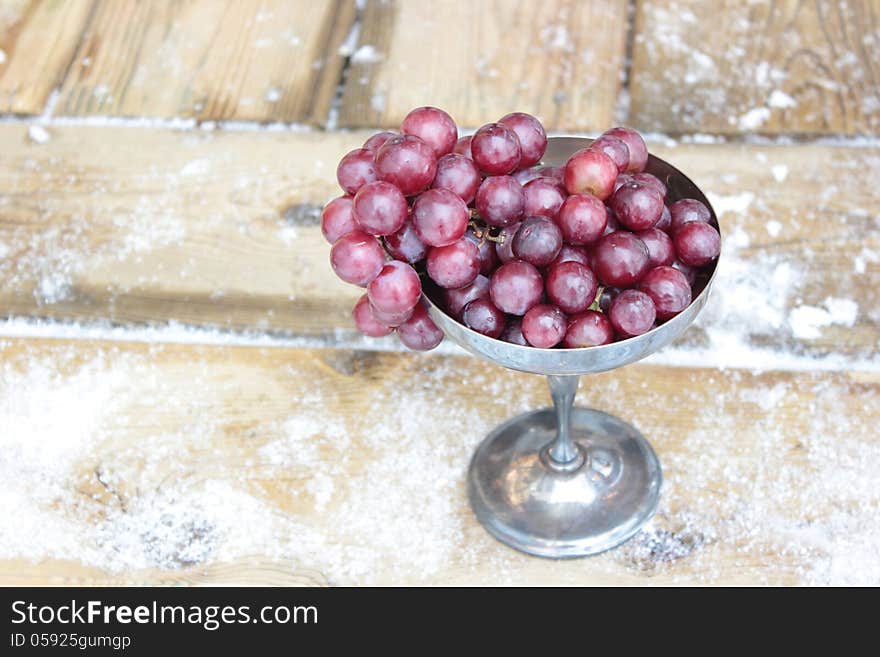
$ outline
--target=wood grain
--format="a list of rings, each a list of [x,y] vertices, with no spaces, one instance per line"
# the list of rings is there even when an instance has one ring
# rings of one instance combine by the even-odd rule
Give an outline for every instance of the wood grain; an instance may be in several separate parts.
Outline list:
[[[695,0],[645,0],[638,2],[631,80],[631,123],[643,129],[675,133],[701,132],[741,133],[877,134],[880,126],[880,10],[874,0],[813,0],[742,2],[735,0],[702,3]]]
[[[310,337],[332,342],[351,340],[349,310],[361,291],[336,280],[328,264],[329,248],[317,227],[319,206],[337,194],[333,172],[340,155],[364,141],[364,133],[187,132],[133,128],[49,127],[49,143],[31,143],[24,126],[2,125],[0,131],[5,156],[0,165],[0,307],[2,315],[104,321],[126,326],[167,322]],[[685,337],[682,347],[715,347],[710,338],[722,330],[749,345],[804,355],[843,354],[853,362],[876,357],[880,327],[880,232],[875,215],[880,203],[880,150],[829,146],[651,145],[653,150],[676,164],[713,196],[725,236],[723,267],[710,308]],[[791,311],[802,305],[823,311],[829,299],[856,303],[853,320],[819,322],[812,332],[790,325]]]
[[[64,85],[57,110],[59,114],[165,117],[193,117],[200,120],[244,120],[324,123],[338,82],[343,61],[337,51],[355,19],[354,0],[280,2],[273,0],[238,2],[150,0],[146,1],[122,0],[100,3]]]
[[[44,110],[50,94],[63,80],[83,32],[89,21],[93,5],[92,0],[67,0],[63,2],[47,0],[7,0],[0,5],[0,113],[39,114]]]
[[[431,104],[447,110],[460,125],[476,128],[513,111],[528,111],[540,117],[548,128],[578,130],[605,128],[611,123],[621,80],[627,28],[625,2],[578,2],[570,0],[550,0],[540,3],[517,0],[495,0],[484,2],[367,2],[359,42],[348,71],[340,114],[340,126],[397,126],[412,108]]]
[[[470,451],[492,426],[514,414],[548,403],[544,379],[491,367],[471,358],[333,350],[268,349],[46,340],[5,340],[0,343],[0,445],[6,458],[0,462],[7,512],[0,520],[0,583],[150,583],[509,584],[801,583],[838,581],[861,574],[840,566],[878,528],[877,465],[880,454],[875,425],[880,418],[880,379],[876,374],[747,372],[638,366],[585,379],[577,402],[624,416],[651,439],[663,462],[665,482],[661,514],[649,530],[624,547],[590,560],[556,562],[527,557],[502,547],[479,527],[467,506],[463,479]]]

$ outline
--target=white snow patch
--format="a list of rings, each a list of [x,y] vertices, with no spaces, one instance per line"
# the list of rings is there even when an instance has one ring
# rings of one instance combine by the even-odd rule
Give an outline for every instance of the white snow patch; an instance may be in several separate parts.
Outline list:
[[[739,117],[739,127],[743,130],[755,130],[759,128],[770,118],[771,112],[767,107],[758,107],[750,110]]]
[[[798,104],[793,97],[779,90],[774,90],[770,95],[767,102],[768,106],[772,108],[787,108],[794,107]]]
[[[351,63],[370,64],[380,62],[385,57],[372,44],[364,44],[357,49],[351,56]]]
[[[768,220],[765,226],[768,234],[772,237],[776,237],[780,234],[783,227],[779,221],[773,220]]]
[[[28,129],[28,136],[31,141],[38,144],[45,144],[51,141],[51,136],[48,130],[44,127],[40,125],[31,125]]]
[[[783,164],[778,165],[771,166],[771,172],[775,180],[780,183],[785,181],[789,173],[789,167]]]
[[[706,195],[717,215],[722,216],[728,213],[743,215],[747,212],[755,198],[754,193],[747,191],[736,194],[726,195],[716,194],[709,191]]]
[[[832,325],[841,325],[849,327],[854,326],[858,313],[858,304],[850,299],[840,299],[829,297],[824,302],[824,308],[807,305],[803,305],[793,309],[789,316],[788,323],[793,335],[800,339],[816,339],[821,336],[822,328]]]

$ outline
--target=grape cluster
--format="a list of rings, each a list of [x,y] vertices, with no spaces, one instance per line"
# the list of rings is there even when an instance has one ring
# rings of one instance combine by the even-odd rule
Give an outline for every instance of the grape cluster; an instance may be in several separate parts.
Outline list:
[[[331,244],[330,263],[340,279],[367,289],[352,311],[355,324],[366,336],[380,337],[396,331],[404,346],[419,350],[433,349],[444,338],[421,302],[423,276],[428,278],[446,312],[476,332],[523,346],[578,348],[597,346],[639,335],[684,310],[692,301],[692,288],[700,271],[720,254],[720,238],[707,207],[693,198],[668,203],[665,183],[644,170],[649,155],[643,138],[633,129],[618,127],[601,134],[590,146],[573,154],[563,167],[541,166],[548,138],[536,117],[516,112],[459,139],[457,125],[446,112],[429,106],[410,111],[397,132],[379,132],[340,160],[336,177],[345,194],[329,202],[322,212],[322,233]]]

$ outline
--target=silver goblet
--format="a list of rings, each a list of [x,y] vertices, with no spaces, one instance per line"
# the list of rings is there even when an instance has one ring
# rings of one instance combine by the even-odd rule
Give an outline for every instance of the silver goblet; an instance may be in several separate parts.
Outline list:
[[[659,502],[662,476],[657,456],[640,432],[625,421],[596,409],[572,408],[580,375],[614,369],[644,358],[679,337],[705,306],[718,261],[696,281],[694,300],[684,311],[643,335],[602,346],[579,349],[540,349],[507,343],[474,332],[444,312],[435,290],[426,290],[430,316],[449,338],[475,355],[507,368],[547,375],[554,407],[538,410],[512,418],[492,431],[482,442],[472,457],[468,477],[469,499],[479,521],[499,540],[526,553],[553,558],[587,556],[607,550],[631,538],[653,515]],[[689,178],[664,161],[650,155],[646,170],[667,184],[669,202],[682,198],[696,198],[710,208],[712,224],[718,229],[718,221],[706,197]],[[550,138],[543,164],[560,166],[576,151],[591,144],[591,139],[572,137]]]

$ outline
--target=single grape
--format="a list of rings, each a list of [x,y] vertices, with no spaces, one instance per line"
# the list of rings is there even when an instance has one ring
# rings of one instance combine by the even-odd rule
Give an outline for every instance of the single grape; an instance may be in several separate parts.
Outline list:
[[[432,186],[434,188],[443,188],[448,189],[456,194],[467,204],[473,200],[481,182],[481,177],[473,161],[465,156],[453,152],[440,158],[437,164],[437,171]]]
[[[370,337],[382,337],[389,334],[394,331],[394,328],[384,324],[377,320],[370,305],[367,294],[363,294],[353,308],[352,315],[355,324],[359,331]]]
[[[475,200],[475,207],[480,217],[488,224],[492,226],[508,226],[517,221],[523,216],[525,201],[523,188],[512,176],[488,176],[482,183],[476,193]]]
[[[494,242],[477,237],[470,228],[465,234],[465,238],[471,241],[477,246],[479,255],[480,265],[480,273],[488,276],[495,270],[500,263],[496,250]]]
[[[332,200],[324,207],[321,217],[321,226],[322,234],[331,245],[344,235],[359,229],[352,211],[352,198],[348,196],[341,196]]]
[[[380,149],[382,145],[390,139],[399,136],[398,133],[388,131],[384,131],[373,135],[364,144],[362,148],[374,154]]]
[[[647,247],[639,238],[628,232],[618,231],[602,237],[593,250],[592,266],[601,284],[624,288],[635,285],[647,271],[650,261]]]
[[[505,314],[495,306],[489,298],[482,297],[468,303],[465,307],[462,314],[462,321],[469,328],[489,337],[496,338],[500,336],[505,326]]]
[[[458,129],[452,117],[443,110],[433,107],[420,107],[409,112],[402,122],[401,129],[402,133],[413,135],[421,139],[431,147],[438,158],[452,152],[457,140]]]
[[[565,241],[570,244],[580,245],[591,244],[602,236],[608,223],[608,213],[602,202],[597,198],[589,194],[575,194],[566,198],[559,211],[556,220]]]
[[[608,315],[611,324],[622,337],[632,337],[640,335],[650,330],[656,318],[656,310],[652,300],[646,293],[633,289],[628,289],[621,292],[612,303]]]
[[[560,229],[553,221],[545,217],[529,217],[522,222],[514,237],[512,247],[513,254],[518,258],[537,267],[543,267],[550,264],[558,255],[563,243],[563,237]]]
[[[640,172],[632,175],[632,180],[652,188],[658,192],[663,200],[665,200],[667,193],[667,189],[665,184],[652,174],[645,172]]]
[[[619,173],[625,172],[629,165],[629,149],[625,142],[617,137],[605,134],[599,137],[591,144],[589,148],[600,151],[606,154],[615,164]]]
[[[614,330],[608,318],[602,313],[589,310],[569,318],[568,327],[563,342],[564,348],[584,348],[603,345],[611,343],[614,338]]]
[[[541,274],[532,264],[519,260],[512,260],[499,267],[490,279],[490,296],[495,306],[504,312],[516,315],[524,315],[527,310],[540,302],[543,293],[544,283]]]
[[[529,182],[538,178],[545,177],[542,171],[543,167],[532,167],[526,168],[519,169],[512,174],[511,175],[517,182],[524,186]]]
[[[467,228],[469,219],[469,212],[465,203],[458,195],[447,189],[431,189],[418,196],[414,203],[412,213],[413,225],[421,241],[430,246],[445,246],[457,241],[463,236]]]
[[[458,139],[453,150],[453,152],[467,157],[472,159],[472,155],[470,146],[471,140],[471,136],[465,136]]]
[[[500,232],[500,237],[503,237],[503,242],[496,242],[496,253],[501,263],[505,263],[514,259],[513,248],[513,240],[521,224],[520,221],[514,224],[506,227]]]
[[[434,247],[429,250],[426,262],[427,273],[433,281],[443,288],[459,288],[472,283],[480,271],[480,263],[478,247],[471,241],[463,238],[451,244],[440,247]]]
[[[595,276],[589,267],[576,262],[569,261],[550,267],[546,276],[546,291],[549,300],[564,312],[570,314],[582,312],[590,306],[596,297],[598,284]]]
[[[692,221],[683,225],[675,232],[673,240],[678,259],[684,264],[695,267],[700,267],[707,264],[716,258],[720,252],[720,236],[718,232],[712,225],[698,221]]]
[[[412,310],[418,302],[422,293],[421,282],[417,273],[409,264],[394,260],[386,263],[376,277],[368,284],[367,293],[373,309],[383,314],[401,314]]]
[[[353,196],[363,185],[377,180],[379,175],[374,163],[372,151],[364,149],[355,149],[346,154],[340,161],[337,168],[337,179],[340,186],[347,194]]]
[[[522,333],[527,342],[534,347],[545,349],[551,348],[560,343],[566,334],[567,326],[567,319],[564,313],[557,307],[547,304],[540,304],[532,307],[524,315],[521,326]]]
[[[367,286],[381,271],[385,263],[385,254],[377,238],[362,231],[358,230],[347,234],[336,241],[331,248],[330,256],[331,266],[339,278],[346,282],[363,287]]]
[[[612,196],[609,204],[619,221],[630,230],[637,231],[646,230],[654,226],[660,219],[664,205],[662,196],[653,188],[634,181],[622,185]]]
[[[681,199],[670,205],[669,209],[671,217],[670,228],[669,232],[673,234],[677,232],[685,223],[694,222],[701,222],[708,223],[711,219],[711,213],[705,205],[696,199]]]
[[[401,135],[387,140],[375,154],[375,172],[378,178],[394,185],[406,196],[415,195],[429,187],[436,175],[437,159],[433,149],[421,139],[413,135]]]
[[[615,180],[614,189],[615,193],[622,185],[633,181],[633,176],[628,173],[620,173]]]
[[[521,156],[520,167],[528,167],[538,163],[542,158],[546,149],[547,143],[546,131],[538,119],[531,115],[519,111],[505,116],[499,122],[514,131],[521,146]]]
[[[507,323],[499,338],[501,340],[513,344],[524,346],[530,346],[523,336],[521,328],[522,322],[521,318],[513,318],[507,322]]]
[[[648,250],[650,267],[665,266],[671,265],[675,257],[675,251],[673,243],[670,237],[664,232],[657,228],[651,228],[634,234],[644,243]]]
[[[667,320],[681,312],[691,303],[692,297],[691,287],[683,273],[669,266],[659,266],[650,270],[639,283],[639,289],[647,294],[655,304],[657,318],[661,320]]]
[[[513,172],[520,164],[522,151],[518,137],[512,129],[500,123],[492,123],[483,126],[473,135],[470,146],[473,159],[481,171],[489,175],[504,175]]]
[[[609,311],[612,303],[622,290],[618,288],[610,286],[604,286],[599,297],[599,307],[603,313],[607,314]]]
[[[670,266],[679,271],[683,274],[690,285],[693,286],[696,280],[697,269],[684,264],[677,260],[675,260]]]
[[[419,303],[414,310],[412,316],[408,320],[397,327],[398,337],[403,344],[410,349],[421,351],[433,350],[443,340],[444,334],[432,320],[423,306]]]
[[[444,289],[442,294],[447,312],[457,319],[461,319],[461,314],[465,306],[471,301],[489,295],[489,278],[483,275],[478,275],[471,284],[465,286],[457,289]]]
[[[524,216],[544,216],[555,220],[565,198],[564,191],[553,178],[538,178],[528,183],[523,187],[524,211]]]
[[[566,163],[564,170],[564,185],[569,194],[589,193],[604,201],[612,194],[618,171],[614,161],[601,151],[586,149],[581,149],[573,154]]]
[[[365,232],[375,235],[388,235],[396,232],[402,228],[407,217],[408,211],[408,205],[405,197],[395,186],[383,181],[376,181],[364,185],[356,194],[353,201],[353,212],[358,224]]]
[[[643,138],[638,132],[629,128],[621,127],[616,127],[602,134],[616,137],[625,142],[629,150],[629,165],[626,170],[631,173],[637,173],[643,171],[646,165],[648,157],[648,150]]]
[[[395,259],[413,264],[425,258],[427,254],[428,247],[420,240],[410,219],[404,223],[403,227],[396,232],[383,238],[386,249],[391,256]]]
[[[560,253],[550,266],[551,267],[564,262],[575,262],[589,267],[589,259],[585,251],[582,247],[576,246],[570,244],[564,243]]]
[[[410,319],[414,311],[414,307],[401,312],[385,313],[377,309],[370,303],[374,318],[381,323],[396,328]]]
[[[671,215],[670,210],[665,204],[660,218],[654,227],[665,232],[670,232],[671,226]]]

